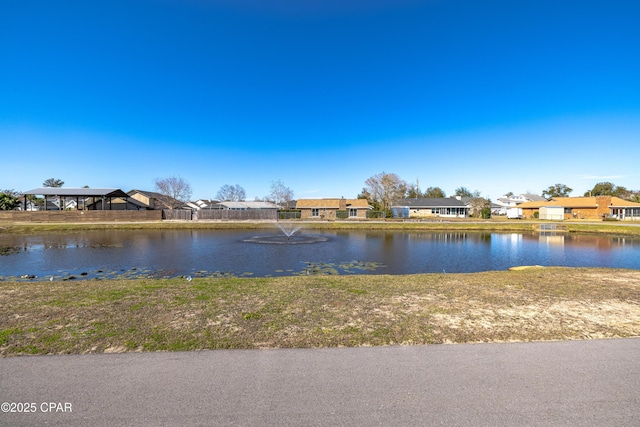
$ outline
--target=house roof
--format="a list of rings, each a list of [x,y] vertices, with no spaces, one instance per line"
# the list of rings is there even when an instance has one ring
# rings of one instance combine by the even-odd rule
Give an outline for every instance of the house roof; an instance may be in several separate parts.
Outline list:
[[[610,206],[613,207],[633,207],[640,208],[640,203],[637,203],[623,199],[616,197],[611,196],[611,202]]]
[[[55,196],[70,197],[128,197],[127,193],[119,189],[113,188],[77,188],[45,187],[38,188],[24,192],[24,194],[31,195]]]
[[[416,198],[398,199],[393,203],[392,207],[426,208],[447,207],[460,207],[464,208],[467,207],[464,202],[455,198],[451,197],[452,198]]]
[[[186,203],[174,198],[157,192],[142,190],[133,189],[127,193],[129,197],[133,198],[136,194],[140,194],[152,200],[158,201],[161,204],[166,206],[170,205],[176,208],[182,208],[186,207]]]
[[[371,208],[371,207],[366,199],[346,199],[346,207],[348,208],[355,209],[361,208],[363,209],[367,209]]]
[[[366,199],[352,199],[330,198],[325,198],[321,199],[298,199],[296,205],[296,209],[322,208],[335,209],[340,209],[341,201],[346,204],[346,208],[357,209],[369,209],[370,207]]]
[[[526,194],[522,194],[520,195],[531,201],[541,201],[546,199],[540,195],[528,193]]]
[[[160,199],[158,198],[166,197],[160,193],[150,191],[133,189],[127,193],[130,196],[136,193],[140,193],[150,198]]]
[[[596,197],[561,197],[548,200],[536,201],[532,201],[519,204],[516,208],[522,208],[526,209],[539,208],[545,206],[557,206],[575,208],[579,207],[586,208],[597,208]]]

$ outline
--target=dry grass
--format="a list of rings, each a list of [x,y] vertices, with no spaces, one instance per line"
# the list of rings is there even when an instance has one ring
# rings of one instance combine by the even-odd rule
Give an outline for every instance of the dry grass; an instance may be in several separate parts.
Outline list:
[[[343,276],[209,279],[129,280],[28,283],[0,282],[0,355],[122,352],[127,351],[171,351],[205,349],[361,346],[411,344],[549,340],[639,336],[640,332],[640,270],[542,268],[517,271],[464,274],[438,274],[395,276]]]

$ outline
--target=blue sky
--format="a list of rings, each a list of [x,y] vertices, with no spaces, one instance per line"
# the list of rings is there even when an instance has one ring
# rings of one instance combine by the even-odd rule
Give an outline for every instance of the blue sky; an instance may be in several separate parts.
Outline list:
[[[67,187],[110,187],[153,190],[155,179],[178,175],[191,184],[194,199],[214,197],[223,184],[242,185],[249,199],[268,195],[271,182],[281,180],[300,198],[357,196],[369,176],[385,171],[425,187],[438,186],[449,195],[462,185],[494,199],[507,192],[539,192],[558,182],[570,186],[577,197],[603,180],[635,190],[640,188],[640,1],[579,1],[457,1],[371,0],[365,1],[139,0],[98,2],[25,0],[0,2],[0,141],[3,163],[0,173],[0,189],[30,190],[50,177],[62,179]]]

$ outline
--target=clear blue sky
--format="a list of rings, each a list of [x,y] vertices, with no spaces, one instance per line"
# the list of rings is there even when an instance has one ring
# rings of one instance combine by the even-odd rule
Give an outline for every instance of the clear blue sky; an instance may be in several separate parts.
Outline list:
[[[191,184],[194,199],[214,197],[223,184],[242,185],[250,199],[267,195],[272,181],[280,180],[294,191],[297,198],[357,196],[367,178],[382,171],[395,173],[405,180],[442,188],[449,196],[461,185],[495,199],[506,192],[540,192],[556,182],[570,186],[577,197],[603,180],[635,190],[640,189],[640,2],[636,0],[499,1],[325,0],[208,0],[12,1],[0,1],[0,189],[26,190],[39,187],[46,178],[61,178],[67,187],[111,187],[153,190],[155,179],[178,175]]]

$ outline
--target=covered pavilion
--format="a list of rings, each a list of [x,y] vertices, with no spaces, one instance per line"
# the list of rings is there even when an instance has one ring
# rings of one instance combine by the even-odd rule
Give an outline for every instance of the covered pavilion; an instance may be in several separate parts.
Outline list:
[[[64,210],[67,199],[75,200],[77,210],[86,210],[90,209],[105,210],[112,210],[112,199],[120,199],[124,200],[124,209],[127,210],[129,205],[128,196],[125,192],[120,189],[110,188],[71,188],[49,187],[43,187],[24,192],[23,210],[27,210],[27,195],[40,196],[44,196],[44,210],[47,210],[47,203],[48,199],[56,199],[59,201],[57,210]]]

